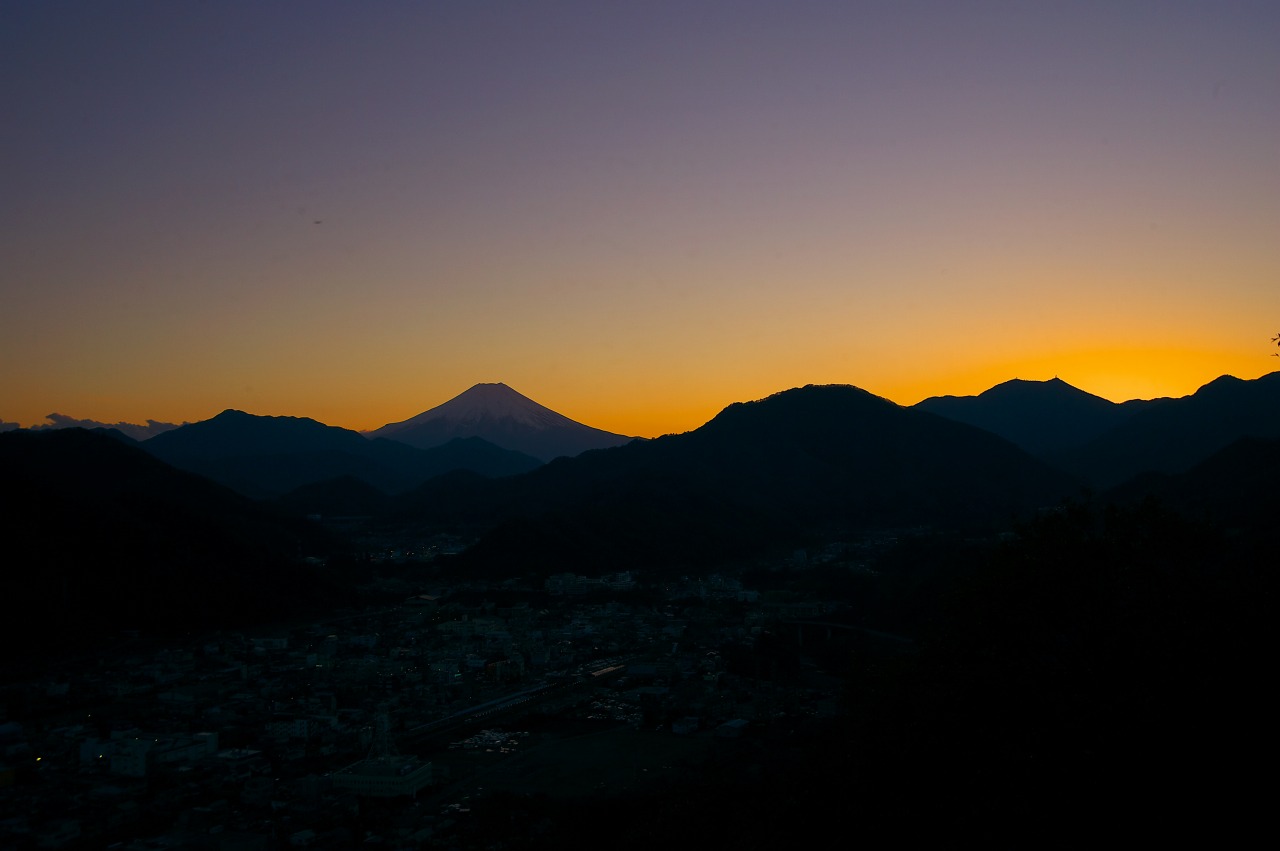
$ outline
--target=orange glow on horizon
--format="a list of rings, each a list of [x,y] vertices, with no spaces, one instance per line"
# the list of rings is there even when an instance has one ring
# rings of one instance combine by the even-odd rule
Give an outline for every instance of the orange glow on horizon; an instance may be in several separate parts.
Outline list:
[[[851,384],[905,406],[938,395],[973,396],[1011,379],[1043,381],[1056,377],[1081,390],[1113,401],[1186,396],[1223,374],[1251,380],[1280,368],[1280,361],[1255,351],[1213,352],[1174,347],[1161,349],[1115,346],[964,363],[930,373],[916,365],[897,364],[896,369],[825,369],[808,376],[789,368],[768,375],[724,376],[719,386],[692,380],[653,383],[651,376],[629,382],[623,377],[610,384],[542,381],[530,374],[517,380],[499,375],[484,375],[482,381],[501,381],[534,401],[586,425],[624,435],[650,438],[698,429],[730,404],[756,400],[804,384]],[[53,406],[47,411],[106,423],[158,421],[179,423],[206,420],[231,407],[256,415],[308,417],[329,425],[366,431],[409,418],[445,402],[479,381],[443,381],[410,393],[366,383],[353,387],[329,384],[245,387],[216,402],[201,397],[218,396],[218,387],[165,400],[146,397],[141,388],[129,395],[96,394],[80,407]],[[22,426],[43,425],[43,415],[16,419]]]
[[[1280,129],[1280,6],[1192,4],[1174,14],[1154,4],[1063,4],[1037,12],[936,3],[925,19],[901,4],[806,4],[796,9],[723,2],[722,13],[688,16],[678,6],[534,9],[531,4],[371,4],[359,23],[318,8],[301,31],[294,14],[199,4],[180,15],[121,16],[101,11],[96,30],[53,4],[24,4],[24,28],[0,55],[6,78],[24,81],[9,106],[0,254],[5,258],[0,336],[0,419],[32,426],[52,412],[102,423],[203,421],[228,408],[367,431],[420,414],[481,382],[499,381],[564,416],[614,433],[651,437],[698,428],[727,406],[807,384],[848,383],[906,405],[934,395],[975,395],[1009,379],[1061,380],[1110,400],[1186,395],[1224,373],[1251,379],[1280,366],[1271,337],[1280,329],[1280,172],[1274,164]],[[252,40],[208,39],[236,23]]]

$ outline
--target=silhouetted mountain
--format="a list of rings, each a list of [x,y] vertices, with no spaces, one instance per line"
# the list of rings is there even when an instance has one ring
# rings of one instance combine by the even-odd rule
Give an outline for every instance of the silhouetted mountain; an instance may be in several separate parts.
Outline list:
[[[1042,455],[1078,446],[1116,426],[1134,412],[1132,408],[1120,405],[1078,389],[1057,378],[1046,381],[1031,381],[1016,379],[1002,383],[976,396],[942,396],[925,399],[917,404],[916,408],[982,428],[1009,440],[1032,454]]]
[[[200,476],[175,469],[141,450],[106,436],[75,428],[35,432],[17,431],[0,434],[0,476],[11,499],[0,520],[4,542],[6,627],[26,630],[28,642],[54,643],[102,629],[179,627],[184,629],[251,620],[292,610],[323,597],[327,584],[315,569],[299,564],[301,554],[323,554],[335,544],[319,527],[271,511]]]
[[[1076,449],[1056,454],[1049,460],[1100,487],[1114,486],[1139,473],[1150,471],[1172,473],[1183,472],[1243,437],[1280,438],[1280,371],[1251,381],[1223,376],[1204,386],[1191,396],[1162,400],[1144,407],[1115,427]]]
[[[426,479],[454,469],[466,469],[494,477],[533,470],[541,461],[476,439],[456,440],[430,450],[421,450],[393,440],[369,439],[357,432],[323,424],[309,418],[256,416],[230,409],[209,420],[187,425],[146,441],[142,447],[175,466],[205,475],[251,497],[275,497],[305,485],[342,476],[356,477],[387,493],[407,489]]]
[[[419,448],[431,448],[458,437],[480,437],[496,445],[521,452],[546,461],[562,456],[575,456],[585,451],[622,445],[633,439],[581,424],[539,404],[501,383],[475,385],[451,400],[403,422],[388,424],[370,433],[371,437],[391,438]]]
[[[783,392],[760,401],[733,405],[695,431],[558,460],[531,473],[486,485],[486,492],[472,495],[473,517],[485,513],[505,521],[467,554],[471,563],[574,564],[574,569],[604,570],[652,563],[683,564],[748,555],[769,546],[792,545],[811,536],[858,528],[931,523],[988,523],[1043,504],[1052,504],[1073,489],[1068,479],[1004,440],[985,431],[893,403],[850,386],[812,386]],[[435,493],[436,504],[417,491],[418,505],[429,513],[451,505],[446,493]]]

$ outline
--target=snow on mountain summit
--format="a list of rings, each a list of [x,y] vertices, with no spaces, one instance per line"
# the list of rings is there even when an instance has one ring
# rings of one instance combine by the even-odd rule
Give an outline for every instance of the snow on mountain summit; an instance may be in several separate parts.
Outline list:
[[[535,402],[502,383],[482,383],[474,386],[448,401],[400,424],[406,426],[437,419],[450,419],[460,423],[473,423],[477,424],[501,420],[509,420],[538,429],[580,424]]]
[[[541,405],[502,383],[481,383],[472,387],[450,400],[402,422],[389,424],[373,431],[368,436],[389,438],[423,448],[440,445],[456,437],[480,437],[502,447],[523,452],[545,460],[564,455],[576,455],[589,449],[604,448],[628,442],[630,438],[584,425]]]

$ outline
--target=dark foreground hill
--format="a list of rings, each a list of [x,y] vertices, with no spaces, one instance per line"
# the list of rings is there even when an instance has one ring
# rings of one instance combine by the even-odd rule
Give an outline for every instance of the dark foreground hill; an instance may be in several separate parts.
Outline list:
[[[793,546],[853,530],[919,524],[991,528],[1036,507],[1055,504],[1075,488],[1070,480],[999,437],[972,427],[898,405],[851,386],[809,386],[780,393],[756,402],[734,404],[698,430],[558,460],[529,474],[494,483],[482,493],[467,496],[472,515],[497,525],[461,562],[475,568],[512,564],[602,571],[653,564],[686,565],[747,556],[771,548]],[[458,503],[445,488],[406,494],[405,501],[427,517],[459,509]]]
[[[4,624],[7,637],[22,634],[24,646],[34,653],[49,647],[73,647],[87,636],[117,635],[121,629],[182,630],[251,622],[339,599],[322,571],[302,563],[300,555],[324,554],[336,544],[314,525],[278,515],[202,477],[174,469],[145,452],[109,437],[76,428],[41,432],[17,431],[0,434],[0,479],[9,498],[0,522],[5,566]]]
[[[1240,439],[1183,473],[1148,473],[1140,475],[1106,493],[1107,498],[1121,504],[1134,505],[1147,500],[1155,500],[1191,518],[1220,525],[1231,530],[1255,530],[1280,527],[1280,444],[1280,438],[1251,438]]]
[[[915,564],[882,559],[860,591],[873,598],[896,582],[893,565],[930,576],[905,592],[921,613],[904,641],[890,649],[853,630],[808,631],[765,624],[744,652],[748,664],[736,668],[732,646],[720,647],[726,691],[783,692],[805,680],[804,668],[820,665],[840,680],[840,712],[826,720],[799,706],[753,722],[737,750],[722,749],[663,788],[626,792],[602,789],[589,798],[558,802],[540,790],[476,797],[470,847],[592,849],[607,835],[610,847],[824,848],[859,842],[875,847],[1089,847],[1102,835],[1123,842],[1229,846],[1246,844],[1267,825],[1269,788],[1248,767],[1274,754],[1268,677],[1275,578],[1267,566],[1277,538],[1273,524],[1232,534],[1150,504],[1118,508],[1099,503],[1072,502],[1037,516],[1000,541],[955,538],[917,552]],[[813,595],[819,569],[777,572]],[[716,604],[690,599],[682,613],[706,615]],[[702,680],[696,672],[671,692]]]

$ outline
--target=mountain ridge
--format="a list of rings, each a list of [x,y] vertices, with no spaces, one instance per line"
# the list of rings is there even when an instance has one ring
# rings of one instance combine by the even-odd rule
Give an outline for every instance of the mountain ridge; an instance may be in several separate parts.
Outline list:
[[[1113,428],[1076,447],[1048,457],[1050,462],[1101,487],[1112,487],[1144,472],[1182,473],[1243,437],[1280,438],[1280,372],[1275,372],[1249,380],[1224,375],[1205,384],[1194,393],[1180,398],[1155,400],[1135,412]]]
[[[913,407],[973,425],[1004,437],[1035,455],[1043,455],[1071,448],[1115,426],[1128,415],[1124,407],[1075,387],[1059,378],[1043,381],[1034,381],[1015,378],[996,385],[974,396],[934,396],[921,401]]]
[[[499,447],[480,438],[456,438],[430,449],[420,449],[386,438],[369,438],[359,433],[303,417],[259,416],[230,408],[211,419],[187,425],[159,435],[139,444],[143,449],[177,467],[205,475],[247,495],[257,497],[279,496],[301,486],[340,476],[354,476],[387,493],[406,490],[435,475],[462,468],[488,476],[510,475],[535,468],[542,462],[527,455]]]
[[[852,529],[935,523],[983,526],[1059,500],[1074,490],[1075,482],[997,435],[926,412],[907,408],[850,385],[808,385],[752,402],[732,404],[699,429],[553,462],[527,474],[491,483],[470,498],[470,517],[497,523],[467,559],[495,564],[512,559],[531,564],[536,559],[560,565],[578,561],[574,569],[599,569],[598,565],[686,564],[731,557]],[[446,491],[418,492],[417,510],[427,515],[458,511],[459,505]]]

